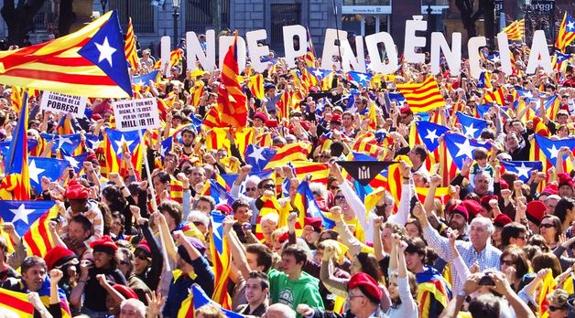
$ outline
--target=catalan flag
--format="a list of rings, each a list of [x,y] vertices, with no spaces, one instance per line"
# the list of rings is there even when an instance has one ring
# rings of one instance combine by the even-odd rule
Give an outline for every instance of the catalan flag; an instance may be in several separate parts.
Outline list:
[[[555,47],[563,53],[568,45],[569,46],[575,39],[575,19],[565,11],[562,22],[561,22],[559,30],[557,34],[555,43]]]
[[[134,30],[131,17],[129,17],[127,29],[125,37],[124,49],[126,57],[130,66],[134,70],[138,70],[139,66],[139,60],[136,49],[136,43]]]
[[[272,158],[268,163],[264,169],[271,169],[277,167],[281,167],[286,165],[291,162],[299,160],[307,160],[307,157],[311,149],[311,145],[303,142],[288,144],[277,150],[276,154]]]
[[[494,103],[501,106],[505,105],[505,91],[503,87],[501,87],[496,90],[487,91],[484,96],[484,102],[490,103]]]
[[[217,106],[221,121],[226,127],[245,127],[247,123],[247,99],[238,80],[239,73],[239,69],[237,61],[237,34],[233,42],[230,46],[224,58],[223,66],[221,74],[221,83],[218,89],[218,99]]]
[[[8,312],[16,314],[17,317],[24,318],[34,318],[34,307],[30,301],[29,303],[28,297],[26,293],[17,292],[9,290],[4,288],[0,288],[0,308],[7,310]]]
[[[180,48],[176,48],[170,52],[170,58],[167,67],[171,68],[172,67],[177,66],[182,62],[184,55],[184,51]],[[158,60],[154,66],[155,69],[158,69],[162,67],[162,61]]]
[[[59,135],[64,135],[75,134],[75,129],[73,123],[74,119],[70,115],[66,115],[61,117],[57,125],[56,130]]]
[[[293,201],[294,203],[294,208],[299,211],[299,219],[300,225],[304,224],[304,217],[321,217],[323,226],[326,229],[332,229],[335,225],[335,221],[329,218],[322,212],[317,203],[309,186],[309,181],[304,181],[299,184],[295,197]]]
[[[411,110],[415,113],[425,112],[445,106],[445,101],[439,90],[437,81],[432,76],[428,76],[422,83],[416,83],[412,82],[403,84],[398,84],[397,87],[398,91],[404,96]]]
[[[316,61],[316,57],[311,35],[308,28],[307,31],[307,42],[308,42],[306,54],[305,53],[304,60],[307,67],[315,67]]]
[[[118,17],[116,11],[110,11],[78,31],[51,41],[11,51],[0,52],[0,82],[6,84],[81,96],[109,98],[123,98],[132,96],[132,91],[130,79]]]
[[[506,27],[502,30],[508,35],[508,40],[513,41],[522,41],[524,36],[525,30],[525,19],[519,19],[521,20],[516,20],[512,22]]]
[[[554,279],[551,271],[548,271],[543,280],[543,282],[539,290],[537,297],[537,303],[539,310],[539,316],[543,315],[549,308],[549,303],[546,297],[555,290],[557,284]]]
[[[563,63],[571,58],[571,54],[565,54],[558,51],[556,51],[552,57],[552,65],[554,70],[559,71],[565,71],[567,66],[567,63]]]
[[[288,164],[291,166],[296,178],[300,181],[304,180],[308,175],[312,178],[308,181],[320,183],[327,184],[329,173],[329,168],[327,164],[314,162],[300,161],[295,161]]]
[[[264,79],[262,74],[258,73],[250,77],[248,83],[248,87],[250,91],[254,98],[261,100],[263,100],[264,96]]]
[[[105,131],[105,140],[104,142],[105,146],[106,166],[109,172],[120,172],[125,171],[126,168],[122,159],[122,154],[126,152],[131,153],[132,157],[132,165],[136,168],[142,166],[143,154],[142,147],[143,149],[143,142],[140,142],[140,139],[138,131],[121,132],[113,129],[107,128]]]
[[[191,88],[190,89],[192,105],[196,107],[200,105],[200,101],[202,96],[204,92],[204,88],[205,84],[203,80],[196,80],[193,87]]]
[[[27,135],[28,125],[28,111],[27,94],[25,94],[17,126],[12,140],[10,146],[9,156],[4,159],[5,169],[6,175],[0,183],[0,187],[1,197],[5,199],[26,200],[30,199],[31,188],[28,164],[28,139]]]
[[[10,101],[12,108],[15,112],[20,112],[22,105],[24,91],[21,87],[13,86],[11,89]]]
[[[284,90],[280,97],[279,101],[277,102],[276,106],[278,110],[278,119],[282,119],[284,118],[289,119],[289,114],[290,110],[292,107],[292,102],[293,92],[289,91],[288,89]]]
[[[212,230],[210,242],[210,246],[211,258],[213,262],[215,288],[212,298],[225,309],[231,309],[231,298],[227,291],[229,275],[231,268],[231,253],[226,242],[226,238],[223,234],[223,222],[226,215],[216,212],[211,212],[212,226]]]

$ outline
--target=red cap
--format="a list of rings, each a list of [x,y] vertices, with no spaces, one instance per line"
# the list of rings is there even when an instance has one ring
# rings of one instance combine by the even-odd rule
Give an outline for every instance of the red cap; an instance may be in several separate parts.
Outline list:
[[[88,199],[89,193],[89,189],[85,187],[76,180],[74,179],[68,183],[68,187],[66,191],[65,196],[67,199],[72,200],[76,199],[83,200]]]
[[[132,288],[122,285],[118,284],[114,284],[112,287],[121,294],[127,299],[139,299],[136,293]]]
[[[404,106],[400,108],[400,113],[405,114],[413,114],[413,113],[409,106]]]
[[[558,186],[554,184],[548,184],[543,190],[541,193],[542,194],[553,195],[557,195],[558,193]]]
[[[229,205],[225,204],[219,204],[215,206],[215,210],[217,210],[226,215],[228,215],[232,214],[233,210],[232,209]]]
[[[268,119],[267,115],[265,113],[261,112],[256,112],[254,115],[254,119],[256,119],[256,118],[261,120],[265,123],[267,123]]]
[[[564,185],[569,185],[567,186],[573,187],[574,184],[573,180],[569,174],[565,173],[560,173],[557,175],[558,179],[558,186],[560,187]]]
[[[308,225],[313,227],[315,231],[321,231],[322,221],[321,217],[305,217],[304,220],[304,226]]]
[[[458,204],[460,205],[455,206],[451,212],[452,214],[456,213],[462,215],[467,222],[469,221],[469,213],[465,205],[461,204]]]
[[[529,202],[528,202],[526,210],[526,218],[530,221],[539,226],[542,220],[545,215],[546,207],[542,201],[538,200],[534,200]]]
[[[342,122],[341,115],[337,114],[334,113],[331,118],[330,122],[334,122],[342,124],[340,123]]]
[[[107,253],[112,254],[116,251],[117,251],[118,247],[114,241],[107,235],[105,235],[99,239],[90,243],[90,247],[96,252],[98,251]]]
[[[500,188],[503,189],[509,189],[509,185],[504,179],[500,179]]]
[[[151,255],[151,249],[149,245],[146,240],[142,240],[138,245],[136,248],[137,249],[139,249],[145,252],[149,255]]]
[[[61,263],[63,263],[66,261],[77,257],[75,253],[71,250],[59,245],[50,250],[44,257],[48,270],[52,269]]]
[[[365,296],[375,303],[380,303],[383,294],[378,284],[372,277],[367,274],[363,272],[360,272],[353,275],[350,279],[348,283],[348,291],[352,289],[359,288]]]
[[[505,214],[501,213],[495,218],[493,222],[495,226],[502,227],[503,227],[507,224],[511,223],[512,221],[510,217]]]
[[[480,203],[486,210],[490,210],[489,201],[494,200],[498,200],[498,196],[496,195],[486,195],[482,197],[481,196]]]
[[[289,232],[286,232],[284,233],[278,237],[278,241],[281,243],[283,243],[289,239]]]
[[[469,199],[463,201],[462,204],[466,207],[469,214],[470,219],[482,213],[487,211],[485,209],[478,201]]]

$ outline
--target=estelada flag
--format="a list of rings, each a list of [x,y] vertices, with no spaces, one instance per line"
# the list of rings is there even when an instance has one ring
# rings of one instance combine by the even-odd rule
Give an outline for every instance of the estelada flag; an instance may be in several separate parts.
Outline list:
[[[0,83],[81,96],[108,98],[123,98],[132,96],[132,90],[126,57],[124,51],[124,40],[121,33],[118,17],[116,11],[110,11],[78,31],[51,41],[15,50],[0,53]]]

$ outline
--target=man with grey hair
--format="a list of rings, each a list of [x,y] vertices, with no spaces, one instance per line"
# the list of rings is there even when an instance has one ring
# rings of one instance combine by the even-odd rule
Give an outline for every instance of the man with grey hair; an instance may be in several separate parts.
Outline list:
[[[456,241],[456,247],[464,262],[469,267],[476,264],[481,271],[492,269],[498,270],[500,266],[500,259],[501,251],[492,245],[490,239],[495,229],[492,221],[488,218],[481,216],[476,216],[471,222],[469,228],[469,242],[463,241]],[[423,236],[429,245],[444,261],[449,262],[455,257],[451,252],[448,238],[442,236],[429,223],[427,215],[430,211],[426,212],[422,204],[418,203],[414,208],[413,213],[419,221],[423,230]],[[462,292],[463,282],[458,277],[458,275],[454,275],[454,290],[458,293]]]
[[[146,305],[141,301],[137,299],[126,299],[121,302],[120,309],[120,313],[119,318],[146,318]]]

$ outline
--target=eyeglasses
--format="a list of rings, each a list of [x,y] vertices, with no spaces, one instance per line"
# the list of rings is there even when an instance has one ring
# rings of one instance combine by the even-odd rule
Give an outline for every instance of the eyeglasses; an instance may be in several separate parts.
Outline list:
[[[514,265],[512,260],[502,260],[501,262],[502,266],[504,264],[508,266],[512,266]]]
[[[275,185],[271,184],[265,184],[267,185],[263,185],[262,188],[268,190],[273,190],[275,187]]]
[[[346,198],[342,195],[337,195],[333,198],[336,200],[343,200]]]
[[[141,260],[148,260],[148,257],[142,254],[138,254],[140,255],[135,255],[135,257]]]
[[[330,186],[330,190],[339,190],[339,186]]]
[[[255,191],[258,189],[255,187],[246,187],[246,191],[248,192]]]
[[[553,306],[555,305],[550,305],[549,304],[548,309],[553,312],[554,311],[555,311],[563,309],[563,307]]]
[[[546,223],[544,224],[540,224],[540,227],[545,228],[553,228],[554,226],[554,225],[550,223]]]

